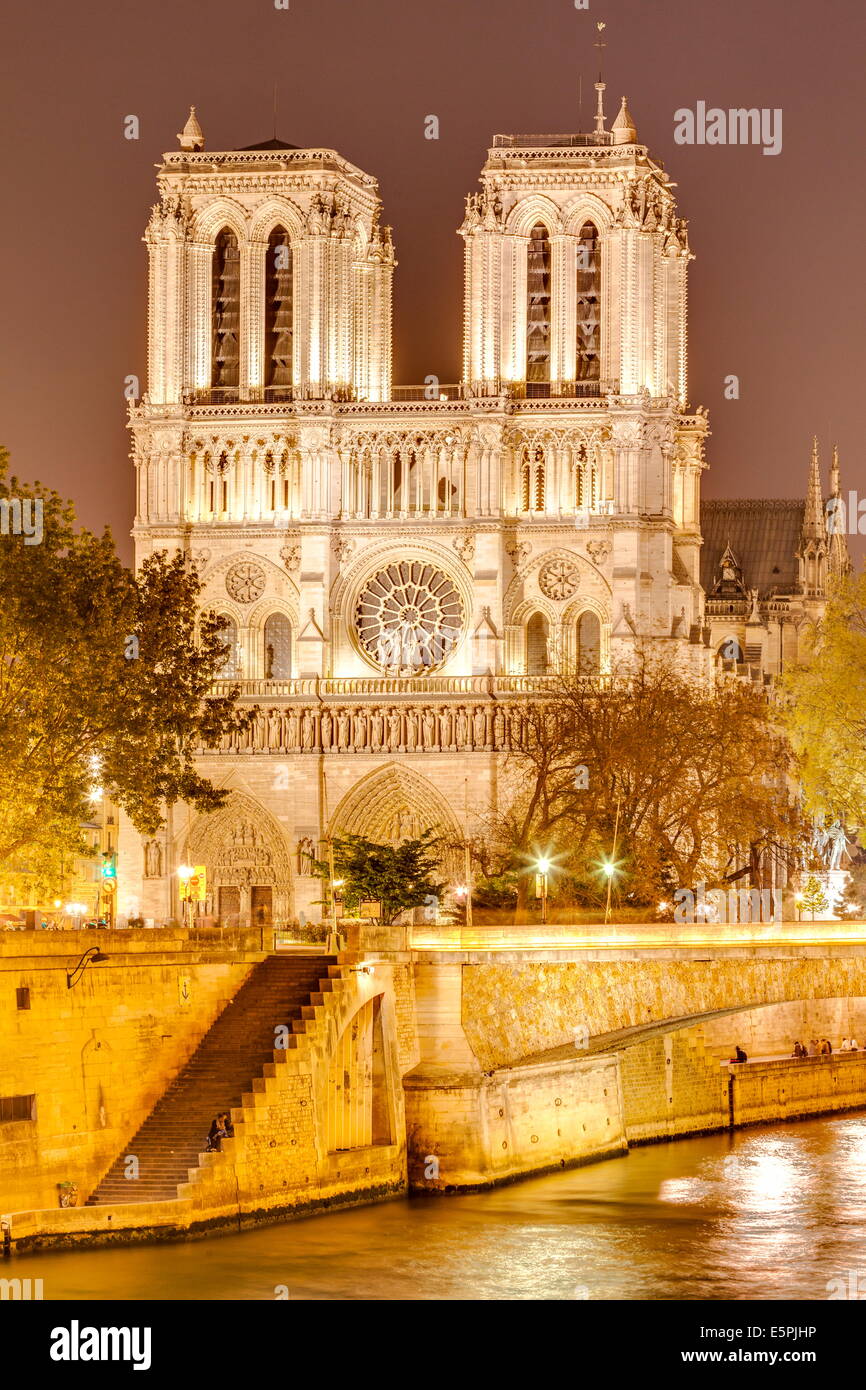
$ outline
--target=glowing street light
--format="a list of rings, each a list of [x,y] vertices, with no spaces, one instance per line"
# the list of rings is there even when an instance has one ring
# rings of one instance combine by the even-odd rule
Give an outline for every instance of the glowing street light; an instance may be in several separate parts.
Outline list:
[[[548,876],[550,870],[552,866],[552,862],[547,856],[541,856],[536,860],[537,876],[540,880],[541,889],[542,915],[542,924],[546,924],[547,918]]]

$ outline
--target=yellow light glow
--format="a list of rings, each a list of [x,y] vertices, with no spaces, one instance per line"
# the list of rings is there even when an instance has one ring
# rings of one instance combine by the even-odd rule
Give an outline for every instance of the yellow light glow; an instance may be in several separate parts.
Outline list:
[[[192,877],[194,871],[192,867],[185,864],[183,864],[178,867],[177,872],[178,877],[182,880],[185,881]]]

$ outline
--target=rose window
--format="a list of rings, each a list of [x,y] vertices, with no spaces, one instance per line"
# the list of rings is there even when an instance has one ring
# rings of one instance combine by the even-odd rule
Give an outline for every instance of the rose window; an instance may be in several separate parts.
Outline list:
[[[545,596],[555,601],[563,601],[573,596],[579,585],[579,572],[577,566],[567,559],[553,559],[543,566],[539,575],[539,585]]]
[[[266,578],[264,570],[258,565],[252,562],[242,562],[233,566],[229,571],[226,577],[226,588],[230,596],[237,601],[244,604],[253,602],[260,597],[265,588]]]
[[[368,581],[357,602],[355,618],[359,641],[364,653],[390,674],[408,676],[437,668],[445,662],[459,640],[464,622],[463,605],[455,585],[442,571],[427,563],[406,561],[389,565]]]

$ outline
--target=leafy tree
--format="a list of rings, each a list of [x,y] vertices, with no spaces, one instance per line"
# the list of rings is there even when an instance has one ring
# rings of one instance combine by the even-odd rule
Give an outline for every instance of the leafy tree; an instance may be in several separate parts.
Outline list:
[[[711,883],[755,869],[765,848],[793,843],[798,827],[786,780],[791,754],[771,718],[766,696],[752,685],[724,678],[701,683],[661,658],[642,654],[601,683],[564,675],[550,693],[525,703],[522,733],[510,757],[504,780],[506,810],[496,818],[492,832],[504,847],[507,864],[531,869],[532,859],[543,852],[582,889],[585,902],[602,902],[607,882],[600,869],[613,853],[616,832],[614,899],[654,905],[677,884]]]
[[[165,803],[185,800],[204,812],[219,808],[228,795],[197,773],[192,756],[202,746],[214,746],[226,731],[246,726],[255,713],[236,708],[237,689],[220,698],[208,694],[225,658],[224,620],[197,612],[199,578],[182,554],[153,553],[135,574],[120,563],[109,531],[99,537],[75,526],[71,504],[40,484],[27,485],[8,473],[8,455],[0,450],[0,502],[26,498],[41,506],[42,539],[34,545],[8,527],[0,537],[0,872],[15,873],[14,865],[45,877],[59,852],[73,853],[79,842],[79,826],[92,813],[91,793],[98,786],[126,812],[139,832],[153,834],[163,822]]]
[[[806,879],[799,895],[801,911],[809,911],[811,915],[811,920],[814,921],[816,912],[825,912],[829,907],[829,901],[820,881],[815,874],[810,874]]]
[[[866,824],[866,572],[835,579],[821,624],[807,631],[802,662],[787,673],[782,686],[787,695],[782,713],[796,758],[806,806],[810,812],[829,812],[829,817],[855,827]]]
[[[846,877],[842,895],[835,907],[837,915],[847,920],[862,920],[866,914],[866,854],[856,849],[851,862],[847,867]]]
[[[424,904],[428,898],[441,896],[445,885],[433,878],[440,868],[440,842],[436,831],[428,830],[420,838],[404,840],[396,846],[378,843],[354,834],[335,837],[332,841],[335,877],[343,880],[342,893],[345,907],[350,914],[357,912],[361,900],[381,902],[381,921],[390,926],[402,911]],[[330,861],[311,859],[314,875],[326,880],[331,880]]]

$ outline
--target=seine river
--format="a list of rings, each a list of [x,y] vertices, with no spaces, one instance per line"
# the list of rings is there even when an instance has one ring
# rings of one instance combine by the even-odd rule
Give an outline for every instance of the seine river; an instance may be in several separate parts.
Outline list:
[[[859,1269],[866,1285],[866,1114],[862,1113],[637,1148],[623,1158],[466,1197],[411,1199],[301,1220],[248,1233],[178,1245],[105,1249],[21,1257],[0,1268],[4,1274],[43,1278],[44,1299],[264,1300],[280,1296],[308,1300],[723,1300],[828,1299],[827,1283]]]

